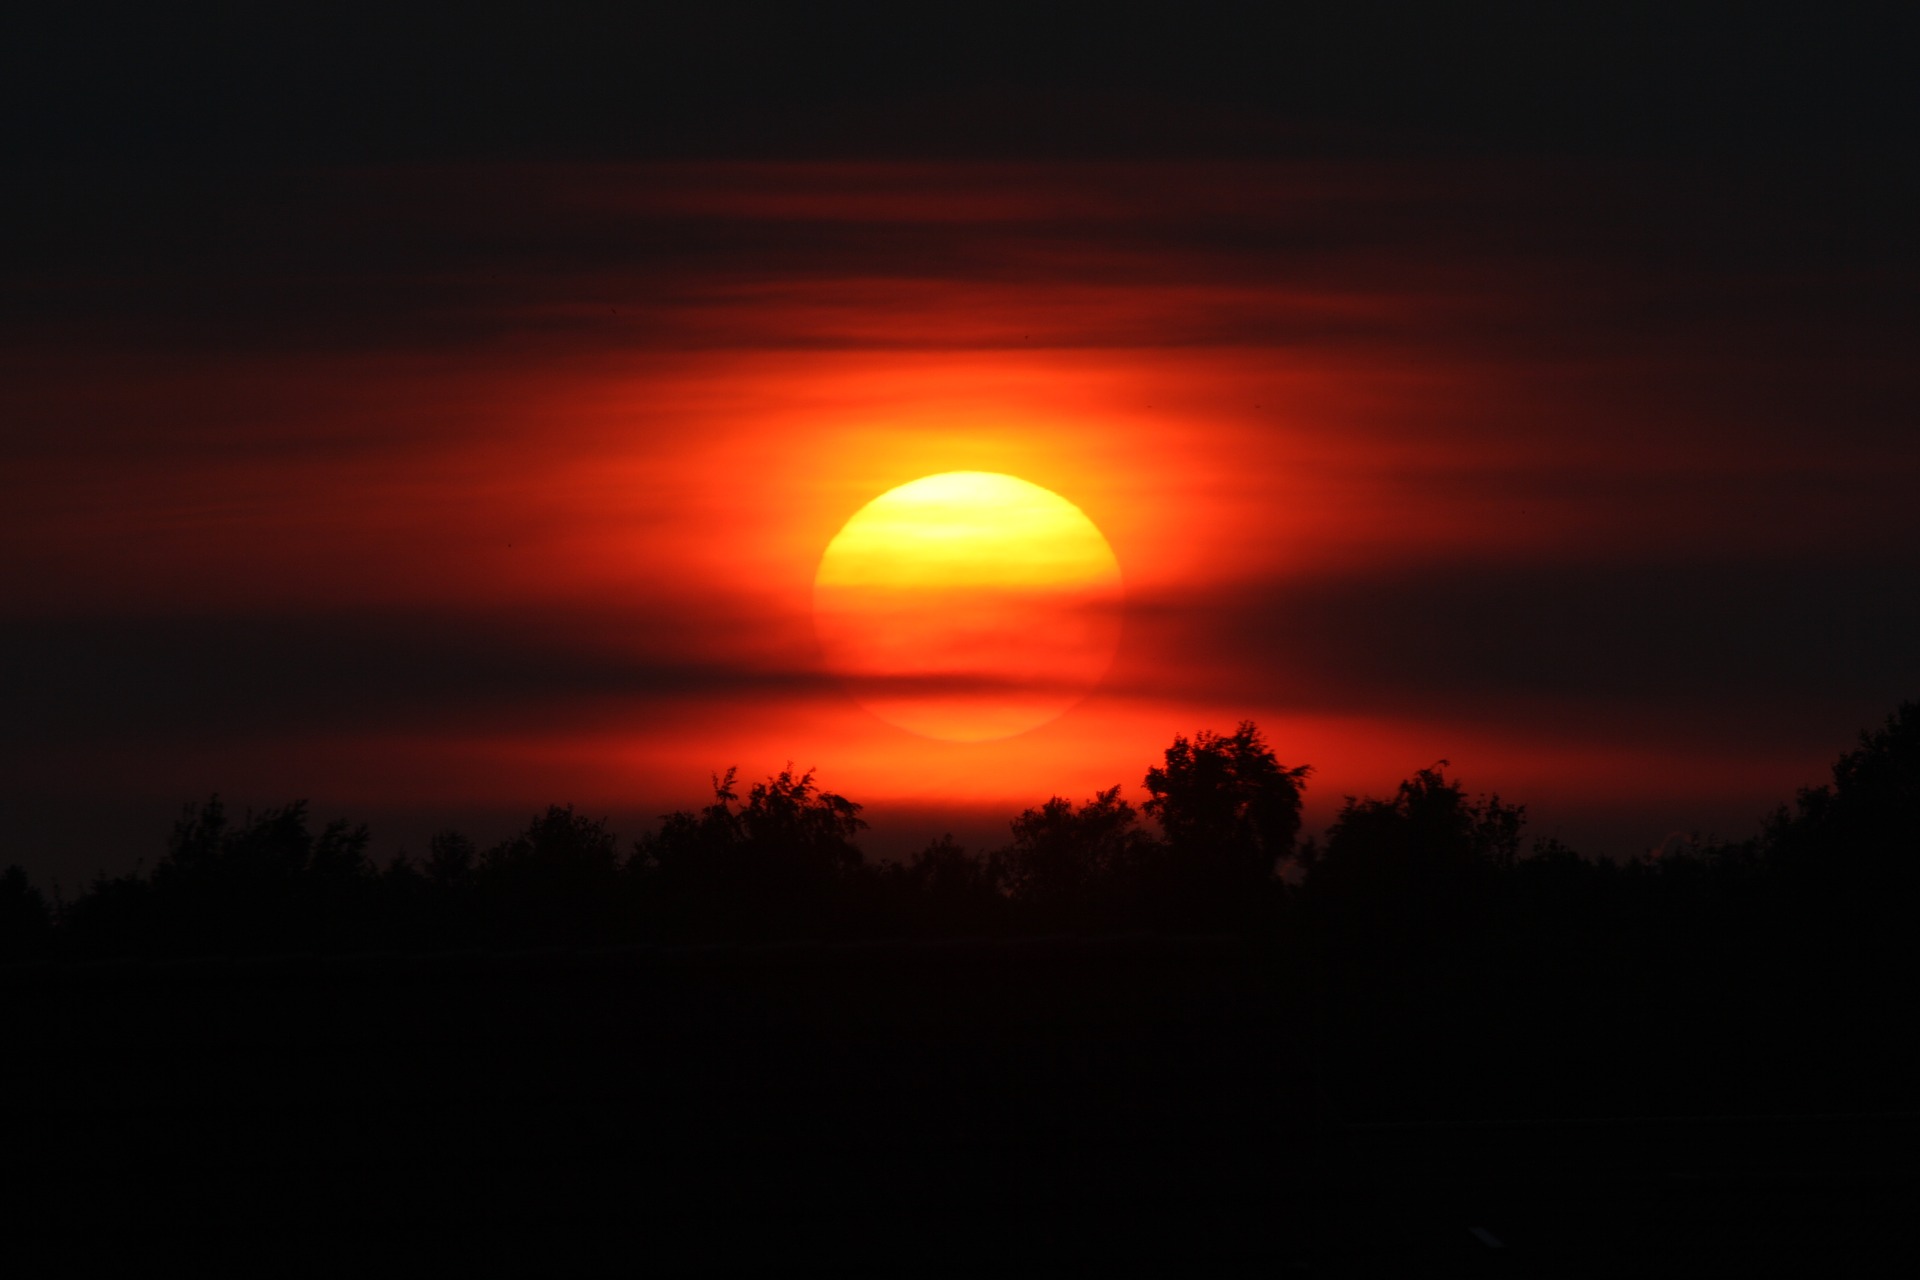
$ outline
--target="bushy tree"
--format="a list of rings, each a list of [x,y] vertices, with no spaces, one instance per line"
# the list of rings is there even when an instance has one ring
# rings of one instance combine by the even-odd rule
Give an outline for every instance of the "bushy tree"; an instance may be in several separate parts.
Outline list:
[[[861,805],[817,786],[812,769],[798,774],[789,767],[750,788],[743,803],[737,791],[735,768],[713,778],[714,802],[697,811],[679,811],[663,816],[659,829],[638,839],[631,868],[635,876],[661,892],[723,908],[818,899],[855,873],[863,863],[854,837],[867,825],[859,816]]]
[[[738,815],[740,829],[748,846],[764,851],[770,863],[786,862],[804,882],[828,883],[859,868],[863,859],[853,840],[868,824],[858,816],[862,806],[836,793],[822,790],[814,781],[814,769],[796,775],[790,766],[750,788],[747,800]]]
[[[573,807],[554,805],[535,817],[521,833],[486,849],[479,857],[474,873],[483,885],[520,891],[565,893],[605,886],[619,869],[616,838],[604,821],[576,813]],[[465,851],[458,839],[437,838],[432,853],[443,874],[456,875]]]
[[[1348,797],[1328,835],[1325,848],[1308,870],[1307,888],[1315,893],[1380,901],[1395,900],[1416,905],[1458,900],[1459,896],[1484,887],[1492,872],[1514,865],[1525,818],[1524,806],[1504,805],[1497,796],[1471,799],[1459,782],[1444,777],[1445,760],[1402,782],[1391,799]]]
[[[1144,811],[1159,822],[1172,855],[1188,864],[1193,872],[1243,886],[1270,879],[1279,863],[1292,855],[1300,826],[1301,794],[1311,766],[1281,766],[1251,719],[1226,736],[1203,730],[1190,740],[1178,735],[1165,753],[1163,765],[1149,769],[1144,781],[1150,796]]]
[[[135,873],[116,876],[98,875],[79,897],[61,907],[56,914],[57,945],[64,954],[94,957],[142,955],[161,948],[166,939],[157,916],[154,888],[148,875]]]
[[[151,873],[155,946],[173,952],[257,951],[292,947],[330,949],[360,944],[376,873],[366,853],[371,838],[366,826],[334,820],[316,833],[311,830],[306,802],[297,801],[232,822],[217,795],[201,805],[189,806],[175,824],[166,852]]]
[[[621,920],[618,840],[604,820],[577,813],[571,805],[553,805],[534,817],[521,832],[482,851],[473,865],[472,885],[486,928],[496,942],[509,945],[572,944],[602,940],[616,933]],[[461,881],[460,868],[468,850],[460,838],[443,836],[435,840],[429,865],[446,877],[447,900],[458,902]]]
[[[443,891],[464,892],[471,887],[477,863],[477,852],[473,841],[459,831],[449,829],[434,833],[429,842],[428,856],[422,872],[428,883]]]
[[[159,889],[184,892],[196,889],[231,891],[293,885],[303,882],[358,882],[374,872],[366,853],[371,837],[365,825],[333,821],[316,834],[310,830],[306,801],[299,801],[260,812],[234,825],[217,794],[200,806],[190,806],[176,822],[166,852],[152,874]]]
[[[874,871],[874,884],[881,905],[879,915],[895,927],[943,932],[979,933],[995,931],[1003,919],[1008,902],[997,881],[994,861],[971,853],[947,834],[930,842],[903,864],[884,863]]]
[[[0,876],[0,961],[20,959],[39,954],[46,948],[52,918],[46,898],[31,882],[24,869],[10,864]]]
[[[1765,858],[1794,896],[1843,908],[1847,914],[1909,916],[1920,889],[1920,702],[1900,705],[1880,727],[1861,733],[1857,747],[1836,759],[1830,784],[1801,790],[1791,810],[1783,806],[1766,821],[1760,844]]]
[[[1045,912],[1082,916],[1105,904],[1140,865],[1149,837],[1137,827],[1135,809],[1120,796],[1117,783],[1079,806],[1057,795],[1036,808],[1025,809],[1011,824],[1012,841],[991,858],[995,880],[1012,899]]]
[[[1000,896],[988,860],[976,856],[955,842],[950,833],[931,842],[912,857],[903,869],[903,875],[914,890],[940,902],[959,904],[966,903],[983,903]]]
[[[736,852],[745,834],[735,807],[737,769],[729,768],[724,775],[712,775],[713,802],[697,810],[678,810],[662,816],[658,830],[644,833],[636,840],[628,868],[632,874],[671,890],[699,889],[730,879],[735,874]]]

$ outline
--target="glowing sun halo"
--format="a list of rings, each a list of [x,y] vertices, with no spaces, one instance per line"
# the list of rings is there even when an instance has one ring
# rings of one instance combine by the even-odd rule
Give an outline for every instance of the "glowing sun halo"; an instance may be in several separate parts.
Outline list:
[[[1092,690],[1110,666],[1119,640],[1122,591],[1119,566],[1104,536],[1078,507],[1048,489],[1005,474],[965,471],[927,476],[884,493],[853,514],[827,547],[815,575],[815,626],[828,664],[863,705],[887,722],[927,737],[980,742],[1025,732],[1058,717]]]

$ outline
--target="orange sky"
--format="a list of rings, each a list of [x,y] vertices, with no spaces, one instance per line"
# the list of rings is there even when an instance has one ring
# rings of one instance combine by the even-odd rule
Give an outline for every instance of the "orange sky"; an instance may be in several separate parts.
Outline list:
[[[389,846],[452,822],[488,839],[548,800],[614,815],[628,835],[651,813],[702,802],[707,774],[736,764],[752,778],[794,762],[871,809],[873,849],[897,852],[951,826],[984,842],[1021,806],[1138,780],[1173,735],[1256,718],[1286,764],[1312,763],[1308,825],[1444,756],[1471,786],[1530,804],[1536,830],[1630,854],[1689,824],[1738,834],[1912,692],[1916,461],[1901,443],[1912,376],[1873,287],[1843,258],[1729,246],[1722,227],[1737,194],[1661,174],[1304,161],[1290,164],[687,164],[310,171],[234,214],[273,231],[229,240],[154,214],[164,252],[104,274],[51,269],[33,285],[57,304],[5,354],[7,558],[0,573],[18,703],[6,806],[41,823],[30,868],[123,866],[119,833],[58,816],[104,793],[154,834],[131,854],[152,855],[174,807],[216,789],[240,805],[309,796],[324,813],[371,817]],[[1100,526],[1120,563],[1129,602],[1119,658],[1099,693],[1052,725],[1001,743],[935,743],[880,723],[823,673],[808,608],[818,556],[848,515],[893,485],[951,469],[1007,472],[1059,492]]]

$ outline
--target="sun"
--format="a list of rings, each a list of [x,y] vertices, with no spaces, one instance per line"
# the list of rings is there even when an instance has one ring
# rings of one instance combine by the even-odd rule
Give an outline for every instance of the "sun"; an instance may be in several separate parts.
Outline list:
[[[1090,693],[1110,667],[1120,638],[1122,593],[1120,568],[1108,541],[1080,508],[1051,490],[1007,474],[959,471],[927,476],[880,494],[852,516],[828,545],[819,563],[814,588],[814,620],[826,663],[865,707],[890,724],[930,738],[971,742],[1010,737],[1052,721]]]

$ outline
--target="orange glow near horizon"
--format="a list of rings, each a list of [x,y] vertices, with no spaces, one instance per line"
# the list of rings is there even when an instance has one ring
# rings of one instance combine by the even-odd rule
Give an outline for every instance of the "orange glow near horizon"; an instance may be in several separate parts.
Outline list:
[[[1379,794],[1439,757],[1537,814],[1614,811],[1620,795],[1717,797],[1699,819],[1733,830],[1750,792],[1818,778],[1830,747],[1880,711],[1873,682],[1827,687],[1816,677],[1894,650],[1880,621],[1797,636],[1768,612],[1776,573],[1871,563],[1877,547],[1913,545],[1909,479],[1874,436],[1809,430],[1796,400],[1737,377],[1730,328],[1710,348],[1648,340],[1612,265],[1481,234],[1479,216],[1565,198],[1551,183],[1490,187],[1474,172],[1311,165],[776,165],[744,163],[318,175],[303,200],[278,202],[286,239],[333,243],[340,289],[202,346],[46,336],[0,353],[0,416],[23,427],[0,483],[10,524],[0,603],[32,678],[18,785],[50,797],[86,778],[172,804],[212,790],[265,805],[293,794],[437,810],[561,800],[642,815],[702,802],[711,770],[765,776],[790,761],[875,811],[1018,808],[1139,779],[1174,736],[1256,719],[1286,764],[1316,767],[1308,808],[1323,821],[1342,793]],[[923,487],[961,474],[1011,486],[979,509]],[[469,231],[423,263],[409,228]],[[1824,389],[1842,367],[1814,349],[1796,377]],[[1859,396],[1907,375],[1846,366]],[[1698,641],[1676,657],[1668,625]]]
[[[843,526],[824,552],[814,582],[814,619],[828,667],[880,719],[927,737],[962,742],[988,741],[1026,732],[1059,716],[1092,689],[1111,663],[1119,641],[1122,592],[1119,566],[1106,539],[1079,508],[1052,491],[1006,474],[960,470],[929,476],[888,491],[865,505]]]

